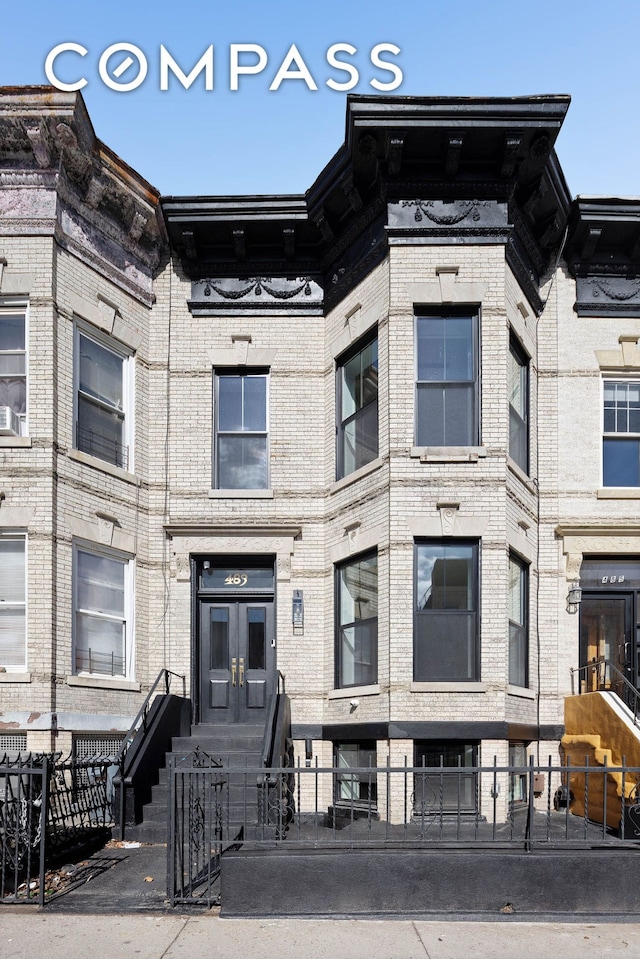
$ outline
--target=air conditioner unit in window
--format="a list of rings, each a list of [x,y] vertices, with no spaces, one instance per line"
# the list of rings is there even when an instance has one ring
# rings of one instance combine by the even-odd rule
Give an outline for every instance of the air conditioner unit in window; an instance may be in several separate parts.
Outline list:
[[[20,420],[17,414],[9,406],[0,406],[0,435],[11,436],[20,436]]]

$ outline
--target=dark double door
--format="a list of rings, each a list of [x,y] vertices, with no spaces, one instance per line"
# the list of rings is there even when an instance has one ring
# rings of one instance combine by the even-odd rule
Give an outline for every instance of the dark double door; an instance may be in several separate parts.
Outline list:
[[[275,641],[273,600],[260,598],[253,601],[245,597],[237,600],[226,600],[201,599],[199,603],[200,627],[200,723],[263,723],[266,719],[266,713],[275,682]]]

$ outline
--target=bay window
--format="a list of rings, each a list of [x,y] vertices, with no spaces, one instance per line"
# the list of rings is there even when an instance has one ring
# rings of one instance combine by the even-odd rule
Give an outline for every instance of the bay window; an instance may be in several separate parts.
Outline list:
[[[342,564],[336,571],[336,688],[377,683],[378,564],[377,554],[373,553]]]
[[[510,343],[510,349],[508,358],[509,420],[509,454],[514,461],[526,474],[529,470],[529,364],[528,359],[517,341],[512,337]]]
[[[528,567],[518,558],[511,554],[509,559],[508,605],[509,653],[509,684],[524,687],[528,687],[528,664],[529,654],[528,631]]]
[[[478,622],[478,544],[454,541],[447,542],[436,541],[415,544],[414,680],[419,681],[475,681],[479,678]]]
[[[416,315],[417,368],[416,373],[416,446],[448,447],[475,446],[479,444],[479,412],[478,389],[479,372],[478,313],[466,310],[447,313]]]
[[[339,362],[337,372],[337,479],[343,478],[376,458],[378,454],[378,342],[377,337]]]

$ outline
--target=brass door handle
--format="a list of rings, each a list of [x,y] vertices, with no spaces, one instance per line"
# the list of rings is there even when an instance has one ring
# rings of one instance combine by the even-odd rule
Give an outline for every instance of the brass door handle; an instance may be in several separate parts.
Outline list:
[[[236,687],[236,677],[237,661],[235,657],[231,661],[231,668],[232,686]]]
[[[244,658],[240,658],[239,661],[240,666],[239,669],[239,685],[241,688],[244,684]]]

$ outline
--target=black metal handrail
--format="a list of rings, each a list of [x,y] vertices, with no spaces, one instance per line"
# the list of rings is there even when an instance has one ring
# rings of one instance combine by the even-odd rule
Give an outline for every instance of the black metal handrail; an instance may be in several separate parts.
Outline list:
[[[147,720],[152,701],[157,690],[163,680],[165,685],[165,695],[169,695],[172,677],[182,680],[182,696],[186,697],[186,682],[184,674],[178,674],[163,667],[150,688],[148,693],[129,730],[116,757],[115,761],[119,768],[120,784],[120,829],[123,830],[125,817],[125,764],[127,752],[133,743],[136,735],[141,727],[143,731],[143,742],[148,730]]]
[[[262,771],[257,775],[258,795],[258,816],[261,823],[266,825],[271,821],[276,828],[276,835],[280,837],[285,833],[286,827],[292,816],[295,802],[293,792],[293,780],[289,777],[274,777],[273,768],[293,767],[293,745],[290,737],[291,727],[291,711],[289,698],[286,694],[286,682],[284,674],[278,669],[277,680],[277,688],[271,699],[265,731],[261,761]]]
[[[626,704],[633,715],[634,724],[640,729],[640,692],[611,661],[602,658],[580,667],[570,669],[572,694],[575,694],[574,674],[578,674],[580,681],[584,678],[588,686],[588,679],[595,679],[596,690],[614,692]],[[622,686],[626,694],[623,700],[615,686]],[[615,678],[615,685],[610,681]]]
[[[286,695],[286,677],[281,671],[277,669],[277,689],[271,699],[265,729],[261,762],[263,767],[269,767],[273,765],[279,765],[282,761],[283,753],[276,749],[276,733],[279,725],[278,718],[283,699]]]

